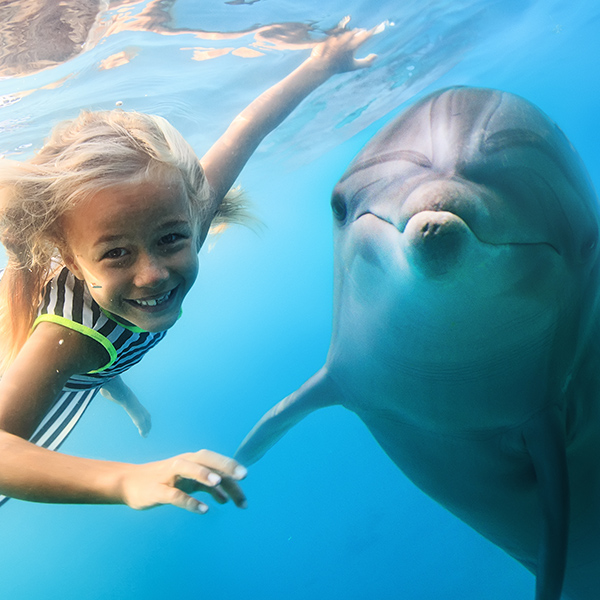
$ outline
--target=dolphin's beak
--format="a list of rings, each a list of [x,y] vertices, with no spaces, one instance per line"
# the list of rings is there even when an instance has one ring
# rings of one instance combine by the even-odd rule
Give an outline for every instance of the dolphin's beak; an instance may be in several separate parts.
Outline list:
[[[459,217],[450,212],[440,211],[421,211],[410,218],[402,234],[405,255],[409,263],[423,275],[432,279],[439,278],[456,271],[464,261],[470,244],[475,244],[479,243],[466,223]]]

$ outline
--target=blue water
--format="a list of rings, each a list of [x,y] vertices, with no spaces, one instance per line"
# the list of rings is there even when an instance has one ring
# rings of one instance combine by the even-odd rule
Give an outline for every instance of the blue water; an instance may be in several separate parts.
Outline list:
[[[598,187],[600,180],[598,130],[600,5],[590,0],[529,0],[525,1],[453,0],[372,1],[267,1],[235,5],[216,0],[176,0],[168,27],[149,32],[139,28],[139,13],[153,2],[112,2],[84,53],[46,69],[0,79],[0,154],[16,158],[28,156],[55,122],[86,108],[122,107],[162,114],[179,127],[201,155],[252,98],[298,64],[309,51],[290,44],[261,42],[260,26],[296,22],[293,33],[314,26],[313,38],[350,13],[355,26],[371,27],[384,20],[394,22],[364,50],[380,54],[371,71],[339,76],[320,89],[270,138],[251,160],[240,178],[266,227],[260,235],[233,226],[201,253],[201,276],[185,304],[183,317],[161,345],[128,374],[127,381],[152,413],[154,429],[143,440],[120,408],[99,397],[62,448],[64,452],[90,457],[135,462],[154,460],[205,447],[230,455],[260,415],[312,375],[324,362],[330,335],[332,271],[330,191],[354,154],[401,104],[438,87],[461,84],[495,87],[526,96],[557,121],[580,153]],[[341,407],[317,412],[296,427],[253,468],[244,486],[250,503],[247,511],[213,505],[207,516],[197,516],[169,507],[138,513],[124,507],[39,505],[10,501],[0,513],[0,595],[11,600],[254,598],[278,600],[438,599],[517,600],[533,598],[534,580],[526,570],[417,490],[387,458],[358,419]]]

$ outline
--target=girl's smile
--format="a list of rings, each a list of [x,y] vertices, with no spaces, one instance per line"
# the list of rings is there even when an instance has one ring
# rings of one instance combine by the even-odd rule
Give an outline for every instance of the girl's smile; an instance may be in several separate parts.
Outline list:
[[[165,177],[164,169],[159,169],[160,173],[151,178],[101,190],[79,204],[64,216],[63,221],[66,234],[66,247],[63,251],[63,260],[75,276],[85,281],[92,296],[101,307],[125,325],[134,325],[148,331],[162,331],[172,326],[179,316],[183,300],[196,279],[198,266],[196,237],[198,233],[192,222],[188,200],[182,183],[177,175],[169,174]]]
[[[166,308],[165,303],[167,303],[174,297],[173,292],[178,288],[176,288],[166,293],[154,298],[138,299],[128,300],[138,306],[144,307],[148,309],[152,312],[156,309],[163,310],[161,309]]]

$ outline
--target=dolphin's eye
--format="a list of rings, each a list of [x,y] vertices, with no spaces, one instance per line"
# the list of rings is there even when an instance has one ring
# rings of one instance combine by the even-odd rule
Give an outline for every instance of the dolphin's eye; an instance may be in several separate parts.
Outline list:
[[[331,205],[334,216],[338,221],[342,222],[346,219],[347,213],[347,208],[345,202],[340,194],[334,194],[331,201]]]

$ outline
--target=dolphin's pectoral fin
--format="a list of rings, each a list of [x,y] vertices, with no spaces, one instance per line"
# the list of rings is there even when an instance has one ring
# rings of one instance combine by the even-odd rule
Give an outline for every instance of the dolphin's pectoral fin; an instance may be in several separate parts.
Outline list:
[[[538,555],[536,581],[536,600],[560,600],[566,564],[569,518],[569,486],[564,425],[561,421],[558,408],[553,407],[530,421],[524,429],[523,434],[527,450],[532,460],[535,471],[542,518],[540,545]]]
[[[340,393],[336,386],[327,375],[326,369],[322,368],[296,391],[284,399],[267,412],[248,434],[239,447],[235,455],[236,460],[246,465],[250,465],[258,460],[292,427],[313,411],[323,407],[341,403]]]

